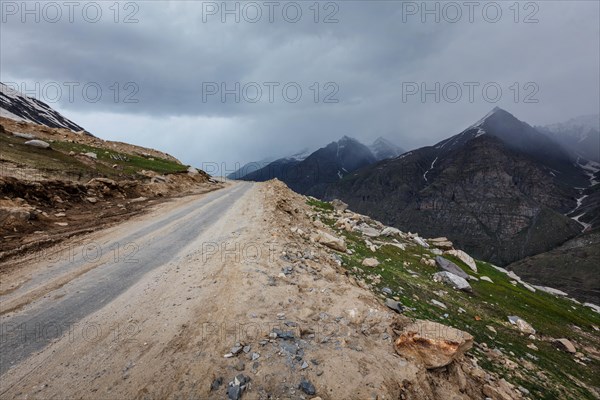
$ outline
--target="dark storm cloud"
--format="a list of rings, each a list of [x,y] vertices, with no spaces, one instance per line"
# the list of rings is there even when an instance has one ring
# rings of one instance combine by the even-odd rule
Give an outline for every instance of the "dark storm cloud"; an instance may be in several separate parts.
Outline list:
[[[78,82],[82,85],[96,81],[104,92],[99,102],[88,102],[78,92],[71,103],[64,94],[55,106],[98,135],[166,149],[191,164],[206,161],[244,162],[270,155],[280,155],[304,147],[317,147],[346,134],[368,141],[382,134],[406,148],[430,144],[462,129],[498,104],[530,123],[543,124],[597,111],[599,106],[599,20],[598,2],[536,2],[537,10],[521,2],[518,15],[505,3],[497,3],[504,14],[495,23],[493,9],[483,16],[483,3],[475,9],[472,23],[463,2],[449,3],[428,2],[428,6],[447,10],[437,24],[431,14],[423,24],[420,12],[412,14],[422,2],[363,1],[320,3],[319,23],[314,22],[313,2],[298,2],[303,13],[299,23],[288,23],[281,14],[282,2],[269,23],[264,2],[257,2],[264,14],[258,23],[235,22],[229,14],[227,23],[220,22],[220,14],[203,16],[203,8],[224,3],[180,1],[134,3],[136,23],[122,23],[131,8],[122,2],[117,24],[109,1],[102,4],[103,16],[98,23],[88,23],[76,12],[73,24],[64,17],[57,23],[21,21],[21,13],[7,15],[7,1],[2,1],[0,80],[19,83]],[[230,94],[223,103],[218,94],[202,99],[207,82],[224,83],[230,88],[256,81],[262,90],[262,100],[253,104],[242,96],[238,104]],[[455,104],[443,95],[438,103],[433,95],[402,96],[408,82],[426,83],[429,88],[454,82],[465,91]],[[301,100],[295,103],[285,100],[281,88],[290,81],[298,84],[303,91]],[[494,82],[504,91],[497,104],[482,96],[481,85]],[[124,103],[123,96],[133,93],[121,86],[132,81],[140,91],[132,96],[138,103]],[[469,101],[465,82],[479,82],[473,101]],[[271,103],[264,82],[279,82]],[[454,4],[461,6],[462,19],[452,24]],[[318,82],[320,99],[315,103],[310,86]],[[337,103],[323,103],[324,96],[336,91]],[[120,101],[115,101],[110,86],[119,83]],[[323,19],[331,13],[338,23],[323,23]],[[527,95],[538,102],[525,102]],[[245,94],[255,99],[254,90]]]

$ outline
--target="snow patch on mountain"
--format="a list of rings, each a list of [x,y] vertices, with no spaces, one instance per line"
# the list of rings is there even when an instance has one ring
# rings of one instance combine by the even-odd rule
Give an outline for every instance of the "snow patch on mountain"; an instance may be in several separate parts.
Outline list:
[[[69,120],[45,103],[37,99],[25,95],[0,82],[0,116],[18,121],[34,123],[53,128],[64,128],[76,132],[86,131],[82,127]]]

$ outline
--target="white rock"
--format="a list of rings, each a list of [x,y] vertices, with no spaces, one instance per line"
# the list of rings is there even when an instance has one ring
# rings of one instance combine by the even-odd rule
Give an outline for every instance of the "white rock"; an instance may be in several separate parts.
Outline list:
[[[199,171],[195,168],[190,166],[187,170],[188,174],[191,175],[195,175],[199,174]]]
[[[380,264],[378,260],[374,258],[366,258],[362,261],[362,265],[364,266],[373,268],[378,266]]]
[[[508,316],[508,319],[511,324],[516,325],[516,326],[519,330],[520,331],[526,334],[535,334],[536,332],[534,328],[531,325],[521,318],[517,316]]]
[[[560,290],[548,287],[542,286],[533,285],[535,288],[541,291],[557,296],[563,297],[568,296],[568,294]]]
[[[83,153],[83,155],[88,157],[90,158],[97,159],[97,154],[92,152],[86,152],[88,153]]]
[[[433,280],[437,282],[442,282],[451,286],[456,289],[468,292],[472,292],[472,288],[468,282],[465,279],[458,276],[447,271],[441,271],[443,272],[438,272],[433,275]]]
[[[428,243],[423,239],[418,236],[416,236],[411,239],[415,242],[415,243],[425,248],[429,248],[430,247]]]
[[[93,204],[97,203],[97,199],[94,197],[88,197],[85,199],[89,202]]]
[[[445,304],[434,299],[432,299],[431,302],[432,304],[444,309],[447,309],[447,306]]]
[[[490,283],[494,283],[491,278],[490,278],[486,276],[482,276],[481,275],[480,280],[485,281]]]
[[[456,250],[455,249],[444,252],[444,254],[448,254],[456,257],[466,264],[469,268],[475,272],[478,272],[476,264],[474,259],[469,255],[463,251],[461,250]]]
[[[395,236],[393,235],[401,236],[402,234],[402,233],[399,229],[392,227],[386,227],[381,231],[381,235],[384,236]]]
[[[26,142],[23,144],[27,145],[40,148],[46,149],[50,147],[50,144],[44,141],[40,140],[30,140]]]
[[[364,235],[370,237],[376,237],[380,236],[381,232],[378,230],[372,227],[367,224],[363,223],[354,227],[354,230],[359,231]]]

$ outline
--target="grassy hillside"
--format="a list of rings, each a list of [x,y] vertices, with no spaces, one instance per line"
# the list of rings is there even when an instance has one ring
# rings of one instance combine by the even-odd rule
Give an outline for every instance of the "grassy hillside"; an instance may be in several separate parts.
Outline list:
[[[390,297],[400,301],[407,309],[404,313],[411,317],[432,320],[467,331],[475,337],[477,345],[470,353],[486,369],[505,377],[509,382],[530,392],[529,398],[542,399],[596,399],[600,383],[600,331],[600,314],[569,299],[559,298],[540,291],[533,293],[520,284],[511,283],[512,279],[488,263],[477,261],[478,273],[472,271],[458,259],[443,255],[477,278],[487,276],[494,282],[470,281],[474,293],[459,292],[446,284],[433,282],[432,275],[439,269],[420,263],[421,258],[436,258],[431,250],[404,240],[397,241],[407,246],[405,251],[391,244],[394,239],[382,236],[369,240],[380,245],[376,252],[371,251],[361,233],[335,229],[334,224],[338,218],[329,203],[309,200],[320,220],[333,228],[345,239],[351,254],[341,254],[342,265],[362,284],[367,286],[383,299]],[[517,315],[531,324],[536,330],[535,339],[521,333],[506,318],[511,315]],[[579,354],[573,355],[557,348],[554,341],[559,338],[567,338],[574,343]],[[362,266],[362,261],[368,257],[375,257],[381,264],[374,268]],[[431,299],[441,302],[448,308],[444,309],[432,304]]]
[[[161,174],[183,172],[187,171],[188,167],[174,161],[155,157],[147,157],[121,152],[108,148],[104,148],[68,141],[53,140],[50,149],[43,149],[25,145],[26,139],[16,137],[8,133],[0,133],[0,161],[12,163],[24,168],[38,171],[42,174],[55,175],[63,175],[75,180],[101,176],[115,179],[122,178],[131,178],[144,170],[151,171]],[[84,153],[95,153],[98,159],[95,159],[82,155]]]

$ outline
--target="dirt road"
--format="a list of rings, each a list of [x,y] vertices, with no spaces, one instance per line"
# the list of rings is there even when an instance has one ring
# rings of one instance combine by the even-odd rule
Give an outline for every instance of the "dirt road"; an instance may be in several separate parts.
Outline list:
[[[313,218],[305,200],[279,184],[239,183],[209,194],[186,197],[156,206],[152,212],[58,249],[24,261],[21,268],[2,275],[0,398],[184,399],[228,398],[227,385],[236,378],[248,380],[242,399],[275,398],[307,399],[317,395],[324,399],[398,398],[407,388],[416,393],[422,385],[430,393],[426,369],[409,362],[394,352],[393,339],[397,315],[383,306],[370,292],[357,286],[342,272],[334,253],[298,235],[298,226],[305,232],[325,227]],[[447,381],[436,393],[458,393],[455,384]]]

